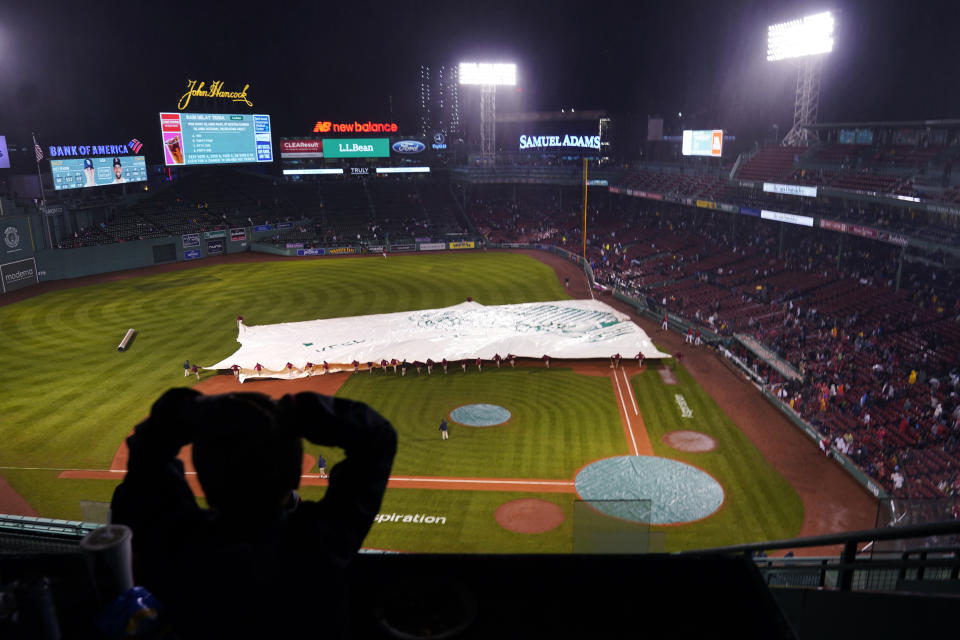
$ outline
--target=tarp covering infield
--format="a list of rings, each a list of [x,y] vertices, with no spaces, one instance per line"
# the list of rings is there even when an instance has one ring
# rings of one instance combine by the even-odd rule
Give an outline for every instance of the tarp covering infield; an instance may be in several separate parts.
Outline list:
[[[330,371],[345,370],[355,360],[361,363],[407,359],[408,363],[447,360],[454,362],[464,359],[491,360],[496,353],[503,357],[511,353],[520,358],[582,359],[607,358],[618,352],[625,358],[634,358],[639,351],[647,360],[671,357],[657,350],[645,332],[626,315],[599,301],[591,300],[558,301],[489,306],[470,301],[446,308],[254,326],[238,322],[238,342],[242,345],[235,353],[206,369],[219,370],[240,366],[240,381],[250,378],[297,378],[323,373],[322,362],[329,363]],[[258,363],[262,368],[259,373],[254,369]]]

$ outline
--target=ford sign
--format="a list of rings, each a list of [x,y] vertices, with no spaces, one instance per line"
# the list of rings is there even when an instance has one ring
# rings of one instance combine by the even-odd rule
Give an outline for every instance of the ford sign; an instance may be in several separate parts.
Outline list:
[[[426,147],[424,143],[414,140],[404,140],[393,143],[392,148],[395,152],[403,154],[411,154],[420,153],[424,151]]]

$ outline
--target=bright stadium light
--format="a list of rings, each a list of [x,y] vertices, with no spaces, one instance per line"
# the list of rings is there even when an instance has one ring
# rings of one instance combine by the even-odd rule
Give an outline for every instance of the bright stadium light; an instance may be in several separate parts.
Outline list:
[[[767,61],[773,61],[828,53],[833,50],[835,21],[831,12],[825,12],[800,19],[774,25],[768,26],[768,44]]]
[[[516,86],[516,63],[478,63],[460,62],[459,67],[459,83],[466,85],[475,85],[494,86],[501,85]]]

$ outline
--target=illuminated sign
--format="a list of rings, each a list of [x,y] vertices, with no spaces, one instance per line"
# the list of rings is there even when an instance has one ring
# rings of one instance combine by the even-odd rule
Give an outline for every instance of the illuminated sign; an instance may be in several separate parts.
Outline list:
[[[803,226],[813,227],[814,219],[811,217],[792,214],[765,210],[761,210],[761,219],[772,220],[791,224],[795,224]]]
[[[535,136],[521,135],[519,139],[520,150],[551,147],[573,147],[586,148],[600,150],[600,136],[579,136],[575,135],[553,136]]]
[[[812,187],[797,185],[770,183],[763,183],[763,192],[798,196],[805,197],[817,197],[817,187]]]
[[[7,145],[6,143],[5,136],[0,136],[0,168],[10,168],[10,164]]]
[[[212,81],[209,88],[205,89],[205,83],[187,79],[187,92],[183,94],[178,103],[178,109],[182,111],[187,107],[192,97],[209,98],[217,98],[229,100],[232,102],[241,102],[252,108],[253,103],[248,100],[247,93],[250,85],[246,84],[241,91],[223,91],[224,81]]]
[[[50,161],[54,190],[60,190],[111,185],[147,181],[147,172],[144,156],[122,156],[105,157],[54,159]]]
[[[432,148],[436,150],[446,149],[447,147],[444,134],[440,132],[434,133],[433,139]]]
[[[416,154],[421,153],[426,149],[426,145],[422,142],[415,140],[403,140],[392,143],[391,148],[396,152],[402,154]]]
[[[281,158],[318,158],[323,157],[323,148],[321,139],[313,138],[307,139],[295,139],[283,140],[280,142],[281,148]]]
[[[360,175],[362,176],[369,175],[369,167],[351,167],[350,170],[351,175]]]
[[[341,175],[344,173],[343,169],[335,168],[337,169],[284,169],[282,173],[285,175]]]
[[[722,130],[684,130],[682,137],[682,155],[704,156],[711,157],[721,157],[722,153],[723,135]]]
[[[165,161],[165,165],[196,165],[265,162],[273,162],[270,115],[177,113],[161,113],[160,118]]]
[[[516,85],[516,63],[480,63],[460,62],[458,77],[460,84],[471,85],[507,85],[512,86]]]
[[[364,139],[323,139],[323,150],[326,158],[350,158],[373,157],[390,157],[389,138],[366,138]]]
[[[430,167],[378,167],[375,171],[379,174],[389,174],[412,173],[430,173]]]
[[[355,121],[353,122],[337,123],[329,121],[317,121],[312,132],[317,133],[383,133],[398,132],[400,127],[395,123],[377,123],[369,121],[362,123]]]
[[[123,144],[76,145],[52,145],[48,147],[50,158],[78,157],[97,156],[112,156],[129,155],[138,152],[142,147],[142,143],[135,139]]]

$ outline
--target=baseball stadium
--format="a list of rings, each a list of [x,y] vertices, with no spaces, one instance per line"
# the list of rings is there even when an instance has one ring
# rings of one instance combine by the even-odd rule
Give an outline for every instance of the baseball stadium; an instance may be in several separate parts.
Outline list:
[[[610,636],[630,628],[685,637],[717,632],[768,638],[926,637],[951,626],[960,585],[960,304],[956,284],[960,219],[960,119],[862,118],[856,107],[825,99],[838,81],[830,59],[856,12],[770,15],[765,71],[790,88],[768,99],[783,123],[759,134],[704,107],[690,116],[637,115],[618,107],[573,109],[523,94],[535,64],[459,55],[447,64],[417,63],[415,109],[353,115],[328,103],[310,106],[310,123],[289,116],[281,96],[260,101],[257,82],[185,79],[165,86],[143,129],[63,134],[10,129],[0,140],[0,337],[0,636],[26,637],[183,637],[304,632],[302,616],[321,597],[314,630],[338,637],[435,638]],[[302,525],[326,552],[304,554],[287,529]],[[283,474],[283,514],[259,507]],[[279,441],[295,443],[294,465],[283,473]],[[160,576],[165,563],[181,572],[172,583]],[[817,118],[822,93],[834,122]],[[281,435],[264,436],[254,428],[262,419]]]

